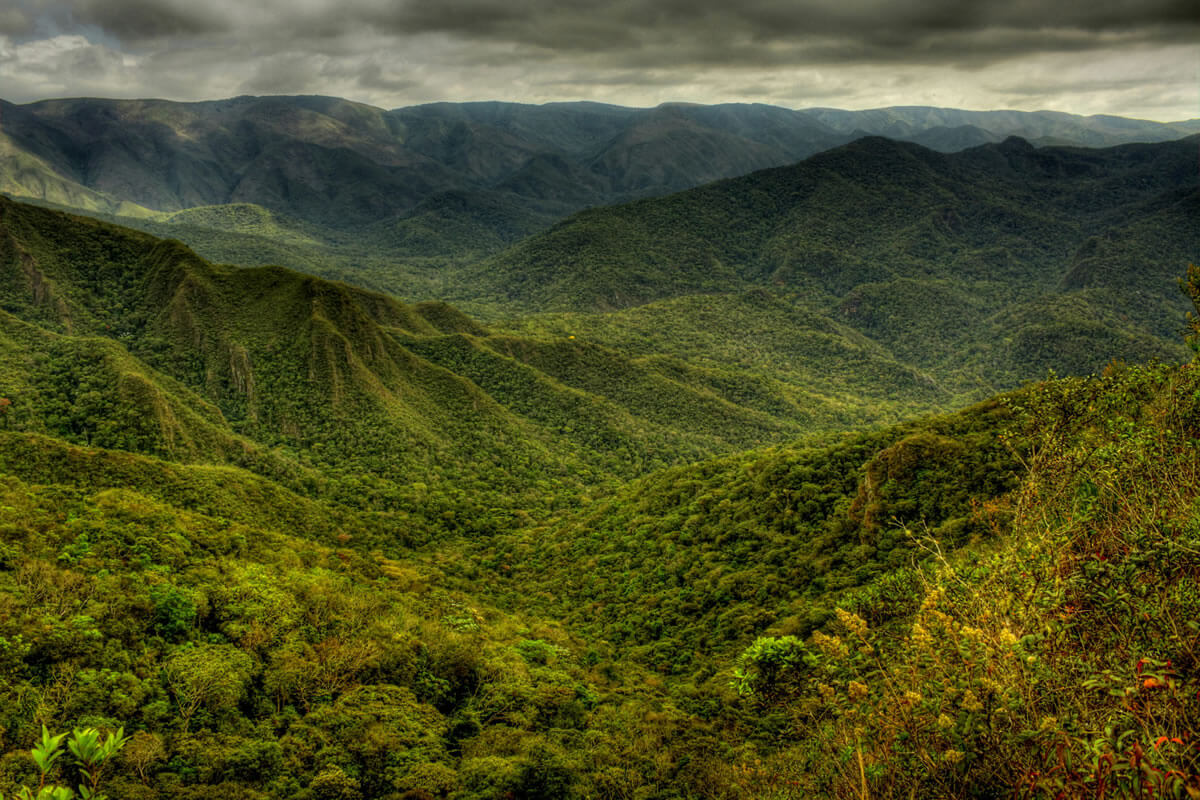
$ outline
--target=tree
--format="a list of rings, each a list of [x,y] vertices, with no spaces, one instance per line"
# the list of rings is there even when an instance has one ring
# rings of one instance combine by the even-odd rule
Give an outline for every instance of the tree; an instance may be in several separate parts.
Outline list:
[[[230,645],[201,644],[180,649],[166,662],[165,671],[167,681],[178,702],[183,723],[183,731],[187,732],[192,716],[202,706],[214,711],[231,708],[240,700],[253,667],[249,655]]]
[[[158,734],[145,731],[139,731],[130,738],[124,753],[125,760],[134,768],[143,784],[148,784],[147,771],[150,765],[165,758],[166,753],[162,737]]]

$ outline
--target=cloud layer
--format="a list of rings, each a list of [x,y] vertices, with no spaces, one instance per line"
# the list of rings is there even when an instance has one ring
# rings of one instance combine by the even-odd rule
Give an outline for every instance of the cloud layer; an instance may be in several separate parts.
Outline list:
[[[1194,0],[989,0],[967,3],[957,0],[744,0],[736,6],[724,0],[264,0],[251,4],[238,0],[16,0],[0,11],[0,95],[15,101],[74,95],[203,99],[241,94],[304,93],[334,94],[386,107],[436,100],[500,99],[535,102],[586,98],[639,106],[671,100],[702,102],[745,101],[855,108],[900,104],[1041,108],[1170,119],[1200,116],[1200,22]]]

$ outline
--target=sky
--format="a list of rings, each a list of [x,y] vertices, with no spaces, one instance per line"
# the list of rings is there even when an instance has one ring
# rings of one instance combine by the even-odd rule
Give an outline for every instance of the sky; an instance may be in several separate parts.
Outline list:
[[[973,109],[1055,110],[1169,121],[1200,117],[1200,0],[984,0],[980,2],[853,0],[0,0],[0,98],[15,102],[81,96],[199,100],[250,94],[326,94],[388,108],[438,101],[499,100],[535,103],[584,99],[639,107],[668,102],[760,102],[795,108],[819,106],[856,109],[901,105],[928,105]]]

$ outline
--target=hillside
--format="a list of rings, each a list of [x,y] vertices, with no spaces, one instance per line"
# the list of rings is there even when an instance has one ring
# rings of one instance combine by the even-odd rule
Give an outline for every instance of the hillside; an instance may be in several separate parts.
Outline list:
[[[740,770],[748,796],[783,785],[791,788],[777,796],[984,797],[1018,791],[1032,796],[1097,797],[1191,796],[1200,791],[1200,751],[1195,743],[1200,707],[1195,585],[1200,569],[1196,556],[1196,372],[1188,367],[1116,368],[1100,379],[1054,381],[1036,386],[1015,405],[1024,433],[1031,436],[1027,475],[1016,492],[994,508],[1013,514],[996,545],[948,555],[939,548],[927,566],[845,601],[827,628],[809,637],[762,636],[741,654],[732,675],[741,691],[754,698],[761,713],[792,720],[788,744]],[[831,760],[831,750],[850,757]]]
[[[246,269],[210,264],[177,242],[0,199],[0,347],[10,427],[60,437],[80,444],[128,450],[187,462],[214,462],[241,466],[302,491],[381,508],[481,508],[549,504],[542,482],[554,480],[565,498],[598,481],[636,476],[654,467],[943,406],[949,397],[915,372],[852,334],[817,317],[790,320],[812,330],[805,369],[770,377],[759,365],[705,361],[694,351],[635,353],[573,333],[543,329],[518,333],[487,329],[443,303],[403,304],[389,297],[273,267]],[[846,356],[863,367],[860,378],[844,372],[818,376],[822,365]],[[864,391],[868,375],[887,375],[889,392]],[[474,512],[475,523],[486,529],[490,513]]]
[[[666,298],[764,289],[792,291],[798,307],[849,327],[949,388],[1002,387],[1045,375],[1048,368],[1079,374],[1097,370],[1112,358],[1174,360],[1181,355],[1171,323],[1184,309],[1173,275],[1200,251],[1200,198],[1195,187],[1195,138],[1172,143],[1093,150],[1033,147],[1016,139],[948,155],[890,140],[864,139],[795,164],[661,198],[583,212],[477,266],[469,286],[493,303],[540,311],[588,312],[628,308]]]
[[[1022,471],[1019,456],[1003,439],[1012,427],[1010,401],[992,401],[949,416],[918,419],[888,428],[753,451],[662,471],[630,484],[547,529],[537,527],[489,540],[480,561],[498,572],[491,596],[567,621],[575,631],[612,643],[622,654],[662,671],[704,680],[713,655],[733,658],[733,650],[770,625],[782,626],[789,635],[804,636],[827,622],[843,594],[919,561],[927,538],[948,552],[989,540],[995,521],[982,509],[1014,488]]]
[[[1196,757],[1195,541],[1197,376],[1189,367],[1116,368],[1102,378],[1051,381],[955,414],[678,467],[645,478],[549,524],[449,539],[412,549],[413,517],[369,513],[304,497],[241,469],[175,463],[23,433],[0,433],[0,627],[7,754],[3,791],[39,780],[26,753],[41,727],[124,726],[131,739],[103,778],[111,797],[165,797],[620,797],[634,791],[649,798],[861,796],[985,797],[1020,786],[1039,794],[1189,790],[1200,785]],[[71,780],[66,762],[49,779]]]
[[[1054,287],[1065,277],[1070,260],[1091,237],[1119,239],[1113,228],[1128,229],[1132,218],[1171,213],[1171,204],[1192,202],[1195,140],[1100,150],[1033,147],[1017,139],[947,155],[887,139],[867,138],[786,167],[718,183],[663,198],[583,212],[489,261],[477,277],[509,298],[540,309],[626,307],[662,297],[752,285],[782,285],[838,296],[863,283],[904,278],[948,278],[1002,283],[1031,282],[1035,288]]]

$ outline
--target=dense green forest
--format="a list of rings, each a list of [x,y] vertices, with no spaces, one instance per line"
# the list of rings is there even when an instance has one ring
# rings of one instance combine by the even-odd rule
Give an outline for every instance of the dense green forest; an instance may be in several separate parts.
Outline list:
[[[445,236],[454,200],[426,204],[428,228],[331,245],[329,226],[252,204],[192,207],[142,225],[151,232],[193,231],[230,251],[270,245],[244,267],[210,261],[176,239],[0,198],[0,794],[68,786],[117,798],[474,799],[920,797],[1200,797],[1200,375],[1190,362],[1200,343],[1200,291],[1198,195],[1182,172],[1196,140],[1095,151],[1004,142],[953,156],[884,140],[863,140],[789,168],[572,217],[501,252],[501,238],[466,245],[448,272],[445,249],[428,251],[430,297],[448,285],[480,315],[306,274],[330,253],[362,248],[384,270],[390,236]],[[361,112],[358,147],[378,146],[372,115]]]
[[[138,455],[76,447],[28,434],[7,434],[2,444],[34,478],[7,477],[2,486],[5,732],[4,780],[10,785],[37,780],[28,749],[42,728],[123,727],[131,739],[104,777],[113,797],[799,797],[816,795],[992,796],[1018,786],[1044,796],[1195,789],[1200,776],[1196,743],[1196,449],[1194,369],[1118,368],[1104,378],[1050,381],[967,413],[799,450],[768,451],[655,476],[631,488],[613,516],[591,509],[564,520],[574,538],[535,528],[488,543],[474,537],[388,554],[359,542],[379,530],[373,517],[301,499],[231,468],[186,468]]]

